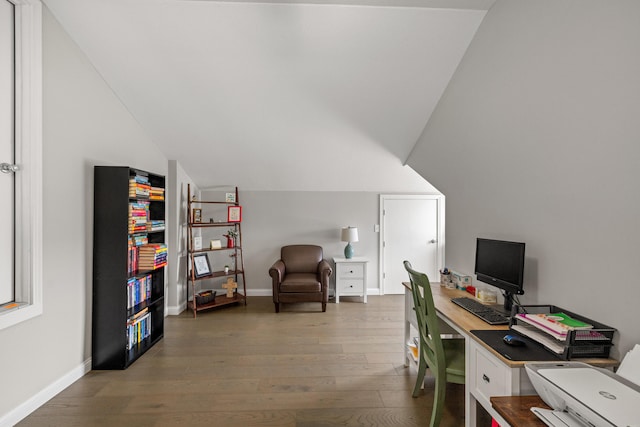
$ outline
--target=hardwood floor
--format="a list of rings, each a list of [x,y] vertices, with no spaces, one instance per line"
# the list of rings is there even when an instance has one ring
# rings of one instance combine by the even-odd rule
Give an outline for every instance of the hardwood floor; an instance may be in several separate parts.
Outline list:
[[[340,304],[328,304],[326,313],[320,312],[320,303],[284,304],[279,314],[275,314],[271,297],[250,297],[246,307],[242,305],[198,313],[197,320],[189,313],[165,318],[165,337],[145,355],[125,371],[92,371],[62,392],[21,422],[19,426],[229,426],[312,427],[345,426],[428,426],[433,397],[432,384],[417,398],[410,397],[417,369],[403,366],[403,295],[369,296],[367,305],[360,303],[358,298],[341,298]],[[453,384],[447,386],[445,415],[441,427],[456,427],[464,425],[464,387]]]

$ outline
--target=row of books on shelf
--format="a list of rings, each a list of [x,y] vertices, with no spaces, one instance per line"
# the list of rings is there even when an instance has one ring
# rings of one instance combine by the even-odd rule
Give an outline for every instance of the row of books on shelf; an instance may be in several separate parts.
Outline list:
[[[150,219],[149,202],[129,202],[128,229],[129,234],[153,231],[161,231],[165,229],[165,221],[161,219]]]
[[[129,198],[136,198],[149,199],[155,201],[164,201],[164,188],[160,187],[151,186],[147,176],[140,175],[136,175],[129,179]]]
[[[133,277],[128,279],[127,284],[127,294],[128,298],[127,303],[127,308],[131,308],[151,298],[152,286],[152,275],[146,275],[142,277]]]
[[[138,264],[137,247],[138,246],[134,244],[134,240],[131,236],[128,240],[127,266],[127,272],[129,276],[138,270]],[[148,239],[144,244],[148,243]]]
[[[134,198],[148,198],[151,187],[148,177],[143,175],[136,175],[131,177],[129,181],[129,197]]]
[[[134,273],[138,270],[138,252],[137,247],[148,244],[148,236],[145,234],[138,234],[136,235],[129,236],[128,241],[127,269],[128,274],[130,275]]]
[[[129,224],[128,233],[131,234],[140,233],[161,231],[165,230],[165,221],[163,220],[137,221],[132,220]]]
[[[149,199],[153,201],[163,201],[164,199],[164,188],[158,187],[151,187],[149,193]]]
[[[128,207],[129,229],[130,234],[137,232],[141,232],[146,231],[147,227],[147,223],[149,219],[149,202],[130,202]]]
[[[134,221],[130,221],[128,230],[129,234],[139,233],[146,232],[147,230],[147,225],[146,221],[137,223]]]
[[[146,223],[146,231],[149,232],[161,231],[165,229],[165,221],[163,220],[151,220]]]
[[[136,235],[129,237],[128,246],[127,271],[129,275],[133,274],[138,271],[145,271],[158,269],[167,265],[167,246],[162,243],[148,243],[148,237]]]
[[[156,243],[152,244],[149,244],[138,247],[138,266],[139,270],[154,270],[163,267],[167,265],[167,246],[162,243]]]
[[[151,314],[146,307],[138,313],[127,322],[127,350],[132,348],[146,338],[150,336],[151,330]]]
[[[129,237],[129,247],[138,246],[144,245],[149,243],[147,234],[134,234]]]

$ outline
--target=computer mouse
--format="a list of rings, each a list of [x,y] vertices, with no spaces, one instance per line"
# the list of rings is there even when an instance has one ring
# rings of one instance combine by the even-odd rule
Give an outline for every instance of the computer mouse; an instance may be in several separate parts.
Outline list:
[[[522,339],[514,335],[505,335],[503,338],[504,343],[511,346],[524,346],[527,344]]]

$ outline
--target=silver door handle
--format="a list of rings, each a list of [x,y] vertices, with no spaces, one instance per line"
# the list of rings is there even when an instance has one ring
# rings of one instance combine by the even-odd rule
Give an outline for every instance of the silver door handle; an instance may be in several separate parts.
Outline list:
[[[431,239],[433,240],[428,241],[428,243],[432,244],[437,243],[437,240],[435,239]]]
[[[0,172],[8,174],[17,172],[20,168],[19,166],[15,164],[1,163],[0,166]]]

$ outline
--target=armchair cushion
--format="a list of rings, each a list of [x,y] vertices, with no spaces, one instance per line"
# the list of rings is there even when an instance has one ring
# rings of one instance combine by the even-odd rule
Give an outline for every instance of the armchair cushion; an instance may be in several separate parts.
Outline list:
[[[286,275],[285,279],[280,283],[279,292],[321,292],[321,283],[319,282],[317,274],[313,273],[291,273]]]

